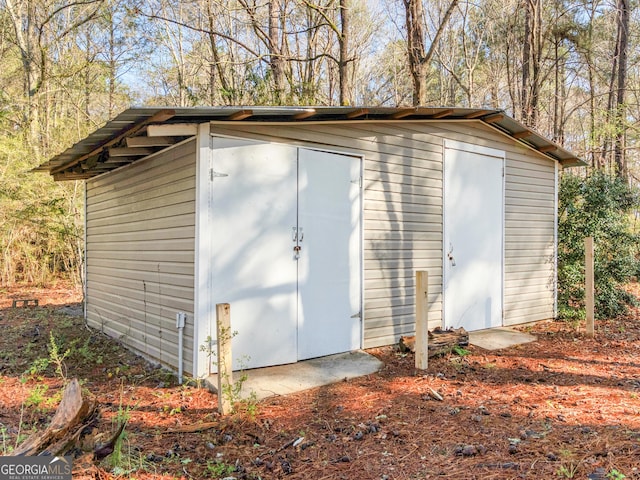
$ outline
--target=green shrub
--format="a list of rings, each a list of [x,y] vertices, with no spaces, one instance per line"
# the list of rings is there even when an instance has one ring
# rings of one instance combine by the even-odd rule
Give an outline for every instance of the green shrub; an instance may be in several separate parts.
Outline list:
[[[594,236],[595,309],[597,318],[609,318],[625,313],[628,306],[634,303],[634,297],[621,288],[638,273],[640,264],[638,260],[638,242],[640,238],[633,229],[633,215],[640,204],[638,192],[623,180],[600,171],[594,171],[587,178],[565,173],[561,179],[559,197],[558,244],[558,311],[561,318],[574,319],[584,317],[584,237]]]

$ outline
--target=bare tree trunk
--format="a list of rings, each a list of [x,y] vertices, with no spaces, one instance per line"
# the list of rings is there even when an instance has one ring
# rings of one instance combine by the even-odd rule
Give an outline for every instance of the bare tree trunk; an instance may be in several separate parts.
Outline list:
[[[617,76],[616,107],[615,111],[616,129],[614,156],[616,168],[616,174],[620,177],[627,178],[627,169],[625,153],[626,127],[625,126],[625,103],[627,64],[628,37],[629,25],[629,0],[618,0],[618,49],[619,55]]]
[[[602,156],[597,153],[597,146],[599,141],[596,129],[596,117],[597,113],[596,104],[596,71],[593,56],[593,47],[594,20],[596,13],[596,5],[592,3],[589,12],[589,20],[588,27],[586,31],[587,36],[584,47],[584,56],[587,69],[588,90],[589,98],[589,150],[590,164],[595,168],[604,168]]]
[[[114,23],[114,13],[111,6],[110,9],[108,16],[109,24],[109,51],[108,55],[109,65],[108,79],[109,83],[108,100],[108,118],[112,118],[114,114],[117,71],[116,46],[116,26]]]
[[[407,32],[407,41],[409,65],[409,69],[411,73],[413,85],[413,104],[417,106],[426,104],[427,98],[427,93],[426,89],[428,68],[438,43],[451,16],[458,4],[459,0],[453,0],[444,15],[427,51],[425,45],[424,12],[422,0],[404,0],[405,12],[405,21]]]
[[[530,126],[537,127],[538,120],[538,107],[541,83],[542,44],[542,0],[534,0],[534,22],[533,26],[532,37],[534,48],[532,58],[532,82],[530,100]]]
[[[216,31],[215,26],[215,13],[211,7],[211,2],[206,2],[207,8],[207,18],[209,30],[207,33],[212,55],[212,60],[210,65],[209,76],[210,103],[212,106],[216,104],[216,79],[219,80],[223,93],[223,98],[227,104],[232,105],[235,103],[235,92],[232,91],[232,87],[229,83],[222,64],[217,43],[217,36],[214,32]]]
[[[424,16],[422,0],[404,0],[407,35],[408,56],[409,64],[413,85],[413,105],[422,105],[426,103],[426,75],[428,64],[425,62],[426,52],[424,40]]]
[[[339,44],[340,48],[339,63],[339,78],[340,90],[339,97],[340,105],[351,105],[353,102],[352,90],[348,68],[349,60],[348,56],[349,40],[349,18],[350,14],[349,9],[349,0],[340,0],[340,17],[341,25],[340,40]]]
[[[562,44],[565,38],[563,33],[557,31],[554,36],[554,93],[553,102],[554,106],[553,113],[553,140],[560,144],[564,143],[565,118],[566,112],[566,104],[567,96],[565,79],[566,69],[566,64],[564,59],[560,52]]]
[[[38,94],[42,84],[42,79],[38,76],[43,69],[42,51],[38,47],[38,38],[35,2],[31,1],[25,2],[18,0],[6,0],[6,5],[12,24],[16,38],[16,43],[20,53],[23,71],[23,86],[24,94],[27,104],[23,111],[23,121],[29,133],[29,137],[32,148],[37,148],[39,135],[39,113]]]
[[[268,31],[269,43],[270,65],[274,86],[274,100],[277,105],[281,105],[285,103],[285,84],[285,60],[281,51],[281,36],[280,31],[281,9],[280,0],[271,0],[269,3],[269,12]]]
[[[92,117],[90,117],[91,107],[91,92],[92,88],[91,75],[91,64],[93,57],[90,53],[91,38],[90,31],[86,29],[85,33],[86,51],[85,61],[86,65],[84,71],[84,114],[87,120]]]
[[[515,24],[509,22],[508,31],[508,35],[505,47],[506,60],[505,63],[509,96],[511,103],[512,111],[517,112],[518,100],[517,87],[516,89],[517,81],[517,69],[512,63],[515,56],[512,52],[512,43],[516,43],[511,41],[514,37]],[[520,110],[522,113],[522,99],[520,99]],[[499,96],[496,91],[496,100]]]
[[[524,0],[525,12],[523,41],[522,60],[521,93],[521,117],[524,123],[527,124],[530,112],[529,108],[530,104],[529,91],[531,64],[531,54],[532,44],[531,40],[532,20],[532,5],[531,0]]]
[[[629,7],[628,0],[618,0],[616,13],[617,33],[611,70],[611,77],[609,85],[606,114],[607,122],[614,127],[614,135],[604,133],[599,162],[603,166],[609,163],[611,168],[615,167],[616,175],[626,177],[627,173],[626,162],[624,156],[624,142],[625,138],[624,123],[624,101],[626,86],[627,53],[628,45]]]
[[[540,77],[542,42],[541,0],[525,0],[525,16],[523,52],[522,80],[521,85],[522,113],[522,119],[525,124],[532,127],[536,127],[538,114],[538,106],[540,91]]]
[[[39,3],[34,0],[5,0],[6,13],[15,37],[14,41],[19,52],[22,65],[22,77],[24,96],[26,104],[22,111],[22,119],[29,134],[29,145],[37,155],[40,151],[41,137],[43,133],[40,122],[41,110],[40,95],[46,88],[46,84],[49,80],[47,51],[51,45],[46,42],[49,41],[56,45],[82,25],[94,18],[100,5],[101,0],[89,0],[81,5],[84,11],[74,11],[71,17],[71,9],[79,6],[74,2],[55,4]],[[60,31],[55,31],[55,27],[57,19],[64,19],[66,23]]]

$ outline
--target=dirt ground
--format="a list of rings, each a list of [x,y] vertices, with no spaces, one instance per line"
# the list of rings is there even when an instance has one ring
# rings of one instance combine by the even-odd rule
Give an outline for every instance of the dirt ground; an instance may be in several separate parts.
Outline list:
[[[430,360],[428,372],[414,370],[414,358],[387,347],[369,351],[385,363],[380,373],[292,395],[238,405],[238,413],[222,418],[216,413],[217,397],[194,383],[178,386],[175,376],[127,352],[114,341],[83,326],[78,292],[63,286],[44,289],[0,289],[0,447],[5,455],[28,436],[45,428],[54,411],[66,379],[77,377],[99,404],[101,418],[93,434],[108,436],[123,418],[129,418],[121,448],[94,466],[74,466],[74,478],[198,479],[203,478],[266,479],[279,478],[302,479],[544,479],[559,478],[604,479],[640,478],[640,325],[637,310],[625,318],[597,322],[595,339],[587,339],[576,328],[561,322],[545,322],[526,329],[539,337],[537,342],[493,352],[470,346],[468,356],[450,355]],[[38,298],[39,307],[11,308],[13,298]],[[59,357],[69,352],[56,370],[52,347]],[[431,388],[444,397],[441,402],[428,395]],[[191,427],[203,429],[193,433],[174,432]]]

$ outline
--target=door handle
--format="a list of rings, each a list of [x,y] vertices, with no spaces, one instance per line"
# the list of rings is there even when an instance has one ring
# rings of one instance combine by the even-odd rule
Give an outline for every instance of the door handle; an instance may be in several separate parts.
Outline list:
[[[448,254],[447,252],[447,257],[449,260],[452,267],[456,266],[456,264],[455,259],[452,253],[453,251],[453,246],[451,242],[450,244],[450,248]]]

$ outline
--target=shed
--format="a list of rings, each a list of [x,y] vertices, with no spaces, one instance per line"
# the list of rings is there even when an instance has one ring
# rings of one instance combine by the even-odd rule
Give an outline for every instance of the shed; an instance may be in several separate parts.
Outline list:
[[[287,363],[347,351],[391,344],[415,330],[415,270],[429,271],[429,328],[462,326],[470,331],[554,318],[556,307],[557,192],[559,168],[581,164],[575,155],[523,126],[499,110],[454,108],[254,107],[130,108],[80,142],[37,168],[60,180],[86,180],[86,272],[85,313],[88,324],[118,338],[136,352],[174,369],[184,357],[184,371],[203,377],[216,369],[209,352],[215,340],[215,304],[231,303],[234,367],[253,368]],[[179,353],[177,318],[185,319],[183,355]]]

